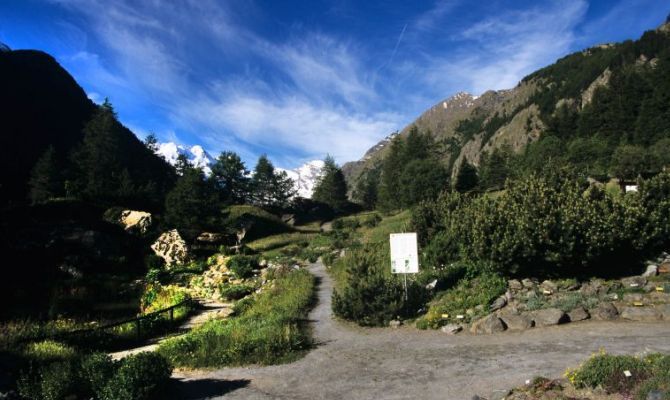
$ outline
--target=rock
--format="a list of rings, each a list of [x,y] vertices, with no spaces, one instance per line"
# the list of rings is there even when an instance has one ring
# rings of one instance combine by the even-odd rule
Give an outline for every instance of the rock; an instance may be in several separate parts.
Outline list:
[[[119,216],[119,223],[123,226],[126,231],[134,231],[142,234],[146,233],[149,229],[152,223],[152,215],[147,212],[131,210],[123,210]]]
[[[657,321],[663,318],[660,312],[654,308],[648,307],[624,307],[621,313],[621,317],[628,320],[637,321]]]
[[[492,392],[489,398],[491,400],[505,400],[507,396],[511,394],[511,392],[512,391],[504,389],[506,390],[496,390]]]
[[[608,290],[601,280],[594,280],[586,283],[581,286],[580,291],[583,295],[588,296],[602,295],[606,294]]]
[[[562,310],[555,308],[548,308],[546,309],[538,310],[533,313],[533,319],[535,322],[535,326],[539,327],[546,326],[556,325],[564,322],[568,322],[567,316]]]
[[[389,322],[389,326],[396,329],[400,327],[402,324],[403,323],[399,320],[393,320]]]
[[[590,315],[587,310],[586,310],[582,307],[578,307],[568,312],[568,316],[571,322],[575,322],[585,320],[590,318]]]
[[[441,329],[442,332],[447,334],[451,334],[451,335],[459,333],[464,328],[460,325],[454,324],[447,324],[449,325],[442,326]]]
[[[670,273],[670,260],[666,260],[659,266],[657,272],[660,274],[666,274]]]
[[[507,304],[507,300],[505,296],[499,296],[490,306],[490,311],[494,311],[498,310],[502,308]]]
[[[656,308],[661,315],[663,319],[663,320],[670,321],[670,304],[666,304],[658,306]]]
[[[623,297],[623,301],[631,304],[637,302],[642,302],[644,299],[644,295],[640,293],[625,293]]]
[[[224,235],[219,233],[203,232],[196,239],[196,241],[211,244],[218,244],[222,243],[224,239]]]
[[[527,279],[523,279],[522,282],[521,281],[523,287],[528,289],[532,289],[536,287],[536,284],[532,281],[530,279],[526,278]]]
[[[657,389],[654,389],[650,390],[645,398],[645,400],[663,400],[667,398],[667,392]]]
[[[182,265],[189,260],[189,252],[187,244],[182,238],[176,229],[164,233],[150,246],[156,255],[164,259],[168,268],[175,264]]]
[[[486,398],[476,395],[475,395],[470,399],[473,400],[487,400]]]
[[[437,278],[426,285],[425,287],[427,290],[431,290],[435,289],[435,288],[437,284]]]
[[[670,303],[670,293],[664,292],[659,292],[653,291],[647,295],[649,299],[651,302],[656,303]]]
[[[658,266],[653,264],[649,264],[651,265],[647,265],[647,267],[645,271],[641,276],[644,277],[650,277],[658,275]]]
[[[645,277],[639,276],[633,276],[635,277],[630,277],[622,279],[621,280],[622,283],[625,288],[640,288],[644,287],[647,283],[647,279]]]
[[[558,290],[558,286],[553,282],[549,280],[545,280],[540,284],[541,289],[548,291],[552,293],[556,293]]]
[[[599,304],[595,309],[591,311],[591,315],[594,319],[601,320],[612,320],[617,319],[619,313],[616,307],[612,303],[608,302],[604,302]]]
[[[500,317],[508,330],[515,331],[525,330],[534,327],[534,320],[527,315],[520,315],[508,314]]]
[[[521,290],[523,287],[522,283],[518,280],[517,279],[513,279],[508,281],[508,287],[510,290],[517,291]]]
[[[501,332],[505,330],[505,326],[501,320],[494,314],[491,314],[487,316],[478,320],[473,323],[471,328],[471,332],[475,334],[489,334],[494,333]]]
[[[513,300],[514,300],[514,296],[512,292],[509,290],[507,290],[504,295],[505,298],[508,304]]]

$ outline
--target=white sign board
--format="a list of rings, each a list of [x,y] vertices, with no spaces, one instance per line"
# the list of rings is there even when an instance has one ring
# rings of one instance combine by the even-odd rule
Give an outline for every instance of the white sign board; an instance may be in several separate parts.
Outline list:
[[[418,260],[417,239],[417,233],[401,233],[399,234],[390,234],[390,248],[392,273],[418,273],[419,264]]]

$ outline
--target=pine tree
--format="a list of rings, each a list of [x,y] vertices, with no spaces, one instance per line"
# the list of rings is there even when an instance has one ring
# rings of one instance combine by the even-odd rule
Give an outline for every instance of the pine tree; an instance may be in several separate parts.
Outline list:
[[[268,159],[266,155],[262,155],[257,162],[251,182],[252,194],[252,200],[255,205],[262,207],[279,208],[287,206],[290,199],[295,195],[294,184],[285,171],[276,172],[273,165]]]
[[[405,159],[404,142],[402,138],[398,136],[392,140],[389,152],[383,161],[379,188],[378,193],[378,203],[380,208],[387,211],[397,209],[401,206],[399,198],[397,194],[399,180],[404,164]]]
[[[120,126],[116,120],[116,115],[110,103],[106,99],[104,104],[97,109],[93,117],[84,127],[84,137],[81,145],[73,152],[72,157],[76,169],[75,184],[75,189],[81,195],[87,198],[104,202],[115,196],[119,181],[119,174],[121,170],[119,157],[121,153],[119,138],[122,134],[119,132]]]
[[[345,210],[348,204],[347,191],[347,185],[343,173],[331,156],[327,156],[324,162],[324,166],[321,177],[316,184],[314,190],[312,197],[313,200],[329,205],[335,212],[341,212]]]
[[[61,195],[64,188],[62,178],[57,164],[55,148],[50,145],[47,149],[37,161],[32,171],[29,183],[29,198],[33,204],[42,202]]]
[[[155,134],[151,133],[145,138],[144,142],[145,146],[153,153],[156,153],[159,149],[158,140]]]
[[[401,200],[401,205],[406,208],[412,207],[422,201],[437,198],[440,193],[448,189],[448,174],[445,167],[436,160],[430,159],[417,159],[409,162],[403,170],[399,180],[398,192],[398,196]]]
[[[187,229],[202,229],[206,228],[212,216],[215,212],[217,203],[210,184],[205,179],[202,170],[197,168],[189,168],[184,170],[183,174],[178,179],[174,187],[167,195],[165,201],[165,220],[167,225],[174,228]]]
[[[214,182],[221,199],[226,203],[239,204],[243,204],[249,200],[250,182],[245,164],[237,154],[233,152],[222,152],[212,166],[212,173],[211,178]]]
[[[378,194],[378,189],[380,178],[380,168],[376,166],[371,169],[366,171],[360,176],[353,193],[353,198],[366,209],[371,210],[377,206]]]
[[[477,187],[478,181],[477,169],[472,165],[464,158],[460,166],[456,179],[454,186],[455,190],[462,193],[470,191]]]
[[[174,167],[177,174],[177,175],[182,176],[189,170],[194,169],[190,162],[185,154],[179,154],[177,157]]]

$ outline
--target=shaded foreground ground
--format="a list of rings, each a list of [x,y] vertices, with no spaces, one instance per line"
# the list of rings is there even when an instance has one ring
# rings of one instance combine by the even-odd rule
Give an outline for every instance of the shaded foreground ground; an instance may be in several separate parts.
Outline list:
[[[587,322],[535,329],[518,333],[508,332],[487,336],[474,336],[467,334],[449,336],[438,331],[418,331],[413,328],[389,329],[364,329],[335,321],[331,314],[331,295],[333,284],[323,265],[318,263],[311,266],[311,271],[321,281],[318,289],[319,303],[310,315],[318,347],[295,363],[268,367],[228,368],[212,371],[184,371],[173,374],[179,381],[173,393],[176,398],[195,399],[207,398],[248,399],[469,399],[476,394],[487,396],[496,391],[509,389],[539,375],[558,377],[569,367],[575,366],[601,347],[612,353],[670,352],[670,323]]]

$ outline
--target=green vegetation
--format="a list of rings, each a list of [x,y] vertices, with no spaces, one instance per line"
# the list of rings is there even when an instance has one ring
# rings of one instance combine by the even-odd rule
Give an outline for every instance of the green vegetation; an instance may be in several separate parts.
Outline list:
[[[267,364],[285,361],[295,356],[296,352],[309,348],[310,340],[305,326],[300,322],[305,316],[313,300],[314,278],[305,270],[286,270],[277,275],[273,287],[267,289],[245,306],[239,316],[225,320],[212,320],[182,337],[169,340],[160,346],[159,351],[176,366],[193,368],[256,363]]]
[[[349,206],[349,202],[347,196],[347,185],[343,174],[341,170],[337,165],[332,157],[328,156],[325,160],[324,166],[322,170],[321,175],[314,188],[312,200],[326,204],[333,209],[335,213],[343,213]]]
[[[18,381],[18,391],[21,396],[31,399],[40,400],[60,400],[73,396],[77,398],[85,398],[93,396],[102,400],[110,400],[133,399],[146,400],[158,397],[170,377],[172,369],[164,358],[154,353],[142,353],[126,357],[118,362],[113,362],[109,356],[98,353],[44,364],[33,364],[28,370],[23,371]]]
[[[258,258],[254,256],[237,255],[230,258],[228,261],[227,265],[231,272],[233,272],[237,278],[242,279],[248,278],[252,276],[253,270],[258,268]]]

